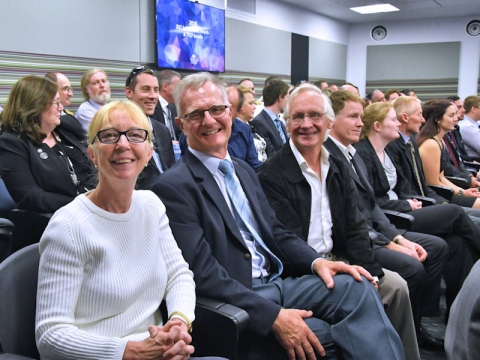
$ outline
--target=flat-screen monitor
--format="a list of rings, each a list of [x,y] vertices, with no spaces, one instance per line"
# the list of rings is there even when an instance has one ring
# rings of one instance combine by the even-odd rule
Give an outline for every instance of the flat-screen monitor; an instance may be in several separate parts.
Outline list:
[[[185,0],[156,0],[156,7],[157,45],[158,63],[159,67],[178,69],[220,72],[225,72],[225,10]]]

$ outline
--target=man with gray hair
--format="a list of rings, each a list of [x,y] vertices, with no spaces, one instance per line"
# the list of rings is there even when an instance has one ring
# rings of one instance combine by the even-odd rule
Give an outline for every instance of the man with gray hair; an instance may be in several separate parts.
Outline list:
[[[167,126],[171,135],[172,141],[178,141],[181,131],[175,121],[177,113],[173,97],[173,92],[181,77],[178,72],[171,70],[163,70],[158,73],[159,91],[159,101],[151,118],[156,120]]]
[[[111,94],[109,85],[108,76],[104,70],[95,68],[86,71],[82,77],[81,82],[81,87],[85,100],[79,107],[75,115],[75,116],[81,124],[83,129],[87,131],[90,122],[97,111],[109,101]]]
[[[223,82],[209,73],[196,73],[183,78],[175,89],[174,96],[179,112],[176,122],[187,136],[188,151],[176,165],[160,176],[152,188],[165,204],[172,231],[185,258],[194,274],[197,294],[223,300],[245,310],[249,315],[248,328],[242,334],[239,347],[241,359],[271,359],[297,358],[316,359],[316,354],[329,358],[362,359],[405,359],[400,339],[387,318],[370,274],[363,268],[321,258],[307,243],[285,228],[277,219],[264,194],[254,171],[243,161],[230,157],[227,149],[232,126],[231,109]]]

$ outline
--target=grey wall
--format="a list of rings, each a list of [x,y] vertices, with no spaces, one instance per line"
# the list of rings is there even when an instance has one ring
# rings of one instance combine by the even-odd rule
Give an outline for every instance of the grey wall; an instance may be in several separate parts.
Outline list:
[[[338,79],[346,79],[347,55],[347,45],[336,43],[314,38],[310,38],[309,61],[309,76],[315,78]]]
[[[446,42],[442,43],[412,44],[367,46],[367,68],[366,77],[367,81],[378,80],[411,80],[457,78],[459,74],[460,52],[460,42]]]
[[[106,59],[132,61],[138,62],[155,59],[153,42],[151,36],[154,32],[154,18],[155,0],[120,0],[92,0],[70,1],[48,0],[0,0],[0,50],[9,51]]]
[[[291,34],[290,32],[278,30],[230,18],[226,18],[226,61],[225,65],[227,70],[260,73],[268,73],[284,75],[290,75]]]

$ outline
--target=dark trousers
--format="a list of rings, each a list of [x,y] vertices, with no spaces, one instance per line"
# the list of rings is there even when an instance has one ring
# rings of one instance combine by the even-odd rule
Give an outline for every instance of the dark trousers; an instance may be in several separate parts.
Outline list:
[[[406,280],[409,288],[410,298],[416,331],[420,327],[422,315],[429,315],[438,310],[438,305],[440,293],[440,282],[448,252],[448,247],[445,241],[438,237],[430,235],[411,232],[407,232],[403,235],[408,239],[420,245],[426,250],[428,255],[426,260],[422,263],[413,257],[384,247],[375,249],[374,254],[375,260],[383,267],[396,272]]]

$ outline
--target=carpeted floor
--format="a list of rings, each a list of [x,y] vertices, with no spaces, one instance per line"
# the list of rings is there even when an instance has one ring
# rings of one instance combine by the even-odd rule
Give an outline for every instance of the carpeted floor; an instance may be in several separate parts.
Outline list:
[[[428,318],[424,317],[422,320],[422,325],[427,329],[429,333],[435,337],[440,338],[444,338],[445,334],[446,326],[444,323],[444,316],[446,309],[444,296],[442,294],[440,305],[441,316]],[[442,360],[447,359],[444,351],[437,351],[422,349],[420,349],[421,360]],[[442,287],[445,286],[442,280]]]

